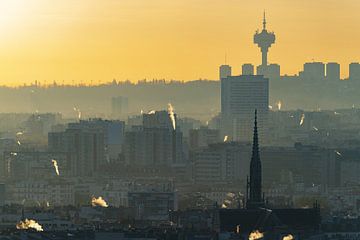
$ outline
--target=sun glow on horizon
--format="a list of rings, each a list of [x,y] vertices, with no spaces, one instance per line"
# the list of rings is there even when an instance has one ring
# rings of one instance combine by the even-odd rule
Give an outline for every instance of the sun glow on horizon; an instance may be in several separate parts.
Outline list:
[[[335,61],[340,63],[342,77],[347,77],[349,63],[359,61],[357,53],[357,44],[360,40],[360,34],[356,30],[360,17],[355,10],[360,8],[360,1],[351,0],[339,1],[312,0],[296,1],[278,0],[253,2],[249,0],[240,1],[226,0],[175,0],[171,1],[161,0],[61,0],[0,0],[0,72],[0,85],[19,85],[32,83],[36,80],[48,84],[54,81],[68,84],[109,82],[114,78],[121,81],[128,79],[134,82],[140,79],[163,79],[192,80],[202,78],[216,80],[218,75],[218,66],[224,63],[225,51],[228,57],[228,63],[233,66],[234,74],[240,74],[241,63],[259,64],[261,60],[260,51],[253,43],[253,33],[260,28],[263,8],[267,11],[268,29],[276,33],[276,43],[269,49],[269,62],[281,64],[281,74],[295,74],[302,70],[302,64],[313,60],[326,62]]]

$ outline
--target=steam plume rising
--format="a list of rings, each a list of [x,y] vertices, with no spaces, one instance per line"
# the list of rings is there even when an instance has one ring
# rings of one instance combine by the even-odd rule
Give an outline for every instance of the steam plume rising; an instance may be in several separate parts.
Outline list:
[[[289,235],[284,236],[283,239],[284,240],[293,240],[294,239],[293,235],[289,234]]]
[[[82,114],[79,108],[75,107],[73,109],[76,113],[77,111],[78,117],[78,118],[80,121]]]
[[[281,110],[282,106],[282,102],[280,101],[277,102],[277,107],[279,111]]]
[[[25,221],[20,221],[17,225],[16,223],[16,228],[19,229],[35,229],[35,230],[40,232],[44,230],[43,229],[41,225],[34,220],[30,219],[30,220],[28,219],[23,220]]]
[[[21,143],[18,139],[17,143],[20,147]]]
[[[240,225],[237,225],[236,228],[236,233],[239,234],[240,232]]]
[[[172,105],[170,104],[172,103],[168,103],[168,113],[170,118],[172,122],[173,130],[177,129],[176,128],[176,122],[175,118],[174,109]]]
[[[104,199],[100,196],[98,198],[94,197],[92,197],[92,202],[91,202],[93,207],[98,206],[104,207],[108,207],[108,205]]]
[[[55,169],[57,175],[59,176],[59,174],[60,176],[57,162],[54,158],[52,161],[52,162]]]
[[[300,122],[300,126],[302,126],[304,124],[305,116],[304,112],[301,116]]]
[[[227,135],[225,136],[223,141],[226,142],[228,141],[228,136]]]
[[[263,233],[262,233],[257,230],[252,232],[251,232],[249,236],[249,240],[253,240],[260,239],[264,237]]]
[[[155,110],[152,110],[147,113],[149,114],[155,114]]]

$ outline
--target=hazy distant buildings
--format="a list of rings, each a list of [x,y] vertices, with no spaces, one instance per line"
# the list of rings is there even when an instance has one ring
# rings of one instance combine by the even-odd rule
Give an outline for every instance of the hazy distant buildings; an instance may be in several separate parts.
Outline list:
[[[270,64],[266,66],[260,65],[257,68],[257,75],[262,75],[269,79],[270,81],[275,80],[279,80],[280,78],[280,65],[278,64]]]
[[[214,143],[222,142],[222,140],[220,137],[220,131],[216,129],[210,129],[207,127],[201,127],[198,129],[191,129],[189,132],[189,147],[190,149],[194,149],[207,146]]]
[[[222,127],[222,134],[230,136],[233,140],[246,141],[251,141],[252,135],[253,115],[256,108],[258,112],[259,129],[260,135],[263,136],[268,116],[269,100],[269,80],[263,76],[255,75],[242,75],[240,76],[230,76],[221,80],[221,105]]]
[[[195,182],[200,183],[212,183],[217,182],[217,183],[233,181],[244,180],[246,175],[246,170],[245,166],[247,166],[246,161],[247,162],[250,156],[250,150],[245,150],[246,148],[251,149],[245,145],[234,142],[225,143],[211,144],[207,147],[204,147],[193,151],[190,158],[193,166],[193,178]]]
[[[231,73],[231,69],[232,71],[231,66],[227,65],[221,65],[219,69],[219,80],[220,80],[229,76],[231,76],[232,72]]]
[[[316,82],[320,82],[325,79],[325,64],[321,62],[313,62],[309,63],[305,63],[304,66],[302,76],[303,80],[304,80],[311,83]]]
[[[111,102],[111,112],[112,118],[122,119],[126,117],[127,117],[129,108],[128,104],[128,99],[127,97],[119,96],[117,97],[112,97]]]
[[[349,66],[349,80],[359,80],[360,78],[360,64],[357,62],[353,62],[355,63],[350,63]]]
[[[334,62],[330,62],[326,64],[326,79],[330,81],[339,81],[340,79],[340,64]]]
[[[96,171],[100,169],[100,167],[106,163],[105,151],[104,132],[101,127],[96,128],[92,127],[77,126],[73,125],[71,128],[67,128],[64,132],[50,132],[48,135],[48,145],[49,151],[62,152],[71,154],[75,154],[75,159],[73,166],[73,171],[76,176],[92,176],[96,174]]]
[[[4,206],[5,205],[6,195],[6,185],[4,183],[0,183],[0,206]]]
[[[76,158],[75,154],[71,153],[63,152],[50,152],[28,151],[24,151],[10,152],[6,151],[3,155],[4,161],[4,168],[5,176],[10,179],[14,180],[21,179],[30,179],[37,180],[35,179],[54,178],[58,177],[55,169],[52,160],[56,160],[58,167],[60,175],[65,177],[74,176],[73,168],[73,164],[75,164]]]
[[[150,190],[146,192],[129,192],[128,196],[129,200],[129,207],[134,211],[134,215],[136,220],[145,220],[160,221],[164,221],[169,219],[169,212],[177,210],[177,197],[176,192],[171,190],[159,191]]]
[[[142,166],[171,166],[184,163],[182,137],[182,132],[177,128],[176,119],[176,114],[173,115],[173,119],[171,118],[171,114],[166,111],[154,111],[147,114],[143,114],[143,126],[133,126],[132,129],[125,134],[125,140],[123,146],[123,151],[126,163],[129,165]]]
[[[254,65],[247,63],[248,64],[243,64],[242,67],[242,75],[254,75]]]
[[[118,159],[121,152],[121,148],[124,140],[125,128],[125,122],[118,120],[105,120],[97,118],[93,118],[95,119],[82,120],[78,123],[70,123],[68,128],[75,129],[79,128],[88,129],[99,129],[104,133],[105,154],[108,162],[113,161]]]

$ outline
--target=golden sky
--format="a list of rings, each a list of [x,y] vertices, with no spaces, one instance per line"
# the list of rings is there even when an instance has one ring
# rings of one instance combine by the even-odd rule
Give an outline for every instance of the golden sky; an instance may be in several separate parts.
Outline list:
[[[294,74],[302,69],[302,64],[307,61],[337,61],[342,65],[342,76],[348,76],[348,63],[360,60],[360,0],[354,0],[123,0],[0,0],[0,84],[14,85],[33,82],[37,80],[43,82],[89,83],[106,82],[114,79],[136,81],[140,79],[164,78],[168,79],[189,80],[201,78],[218,79],[218,66],[224,62],[225,51],[228,57],[228,63],[233,66],[234,74],[240,73],[241,64],[250,62],[258,65],[261,60],[260,51],[251,41],[256,29],[261,28],[262,11],[266,9],[268,21],[268,29],[273,30],[277,36],[276,44],[271,47],[268,61],[281,64],[281,74]]]

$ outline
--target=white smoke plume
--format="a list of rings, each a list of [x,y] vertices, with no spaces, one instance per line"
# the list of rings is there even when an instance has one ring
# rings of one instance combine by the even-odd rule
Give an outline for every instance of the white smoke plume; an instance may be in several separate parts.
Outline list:
[[[73,109],[76,113],[77,112],[78,118],[80,121],[82,114],[79,108],[75,107],[73,107]]]
[[[282,107],[282,103],[283,102],[279,101],[275,104],[277,104],[277,107],[279,111],[280,111]]]
[[[59,176],[60,175],[57,161],[54,159],[52,159],[52,162],[55,169],[56,174]]]
[[[228,137],[227,134],[224,138],[223,142],[227,142],[228,141]]]
[[[254,240],[261,239],[264,237],[263,233],[259,232],[261,231],[256,230],[256,231],[251,232],[248,239],[250,240]]]
[[[283,240],[294,240],[294,239],[293,235],[289,234],[285,236],[284,235]]]
[[[92,197],[92,201],[91,202],[93,207],[98,206],[104,207],[108,207],[108,205],[104,199],[100,196],[98,198],[94,197]]]
[[[301,116],[300,122],[300,126],[302,126],[304,124],[305,116],[304,112]]]
[[[19,229],[35,229],[35,230],[40,232],[44,230],[43,229],[41,225],[34,220],[30,219],[25,219],[24,221],[20,221],[17,225],[16,223],[16,228]]]
[[[237,225],[236,228],[236,233],[239,234],[240,234],[240,225]]]
[[[173,129],[174,131],[176,128],[176,122],[175,118],[174,109],[172,105],[170,104],[172,103],[168,103],[168,113],[172,123]]]

